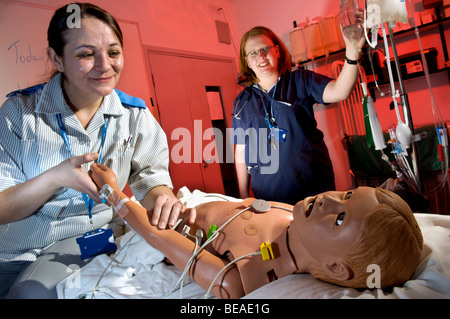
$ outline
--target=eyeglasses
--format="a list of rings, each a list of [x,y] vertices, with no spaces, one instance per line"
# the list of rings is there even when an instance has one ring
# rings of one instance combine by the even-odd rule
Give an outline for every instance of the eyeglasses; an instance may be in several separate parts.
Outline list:
[[[254,49],[249,52],[246,56],[246,57],[251,58],[255,58],[259,56],[260,54],[265,56],[266,54],[267,56],[268,52],[275,46],[267,46],[260,49]]]

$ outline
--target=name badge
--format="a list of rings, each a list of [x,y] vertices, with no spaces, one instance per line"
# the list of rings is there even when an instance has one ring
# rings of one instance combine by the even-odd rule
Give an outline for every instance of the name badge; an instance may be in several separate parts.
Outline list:
[[[84,260],[101,254],[116,251],[117,247],[114,241],[113,233],[113,229],[97,229],[86,233],[81,237],[77,238],[76,240],[80,248],[81,254],[81,259]]]
[[[285,142],[286,140],[287,130],[277,127],[273,127],[272,129],[271,127],[271,132],[269,136],[269,139],[272,138],[272,137],[281,142]]]

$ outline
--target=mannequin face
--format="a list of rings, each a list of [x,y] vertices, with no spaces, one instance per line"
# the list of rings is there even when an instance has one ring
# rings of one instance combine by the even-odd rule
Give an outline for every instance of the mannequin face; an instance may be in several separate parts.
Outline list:
[[[245,50],[247,55],[246,60],[249,68],[253,70],[258,79],[262,80],[261,79],[268,76],[278,76],[277,70],[278,68],[278,60],[280,56],[279,50],[278,46],[274,46],[273,42],[268,37],[261,35],[249,37],[245,45]],[[268,48],[271,47],[266,53],[261,52],[256,56],[252,56],[248,54],[253,50],[259,50],[263,48]]]
[[[290,240],[290,245],[299,246],[299,248],[312,259],[308,263],[312,262],[317,265],[324,263],[330,264],[338,259],[342,259],[347,250],[351,248],[357,236],[365,216],[379,204],[375,194],[375,189],[367,187],[360,187],[354,190],[342,192],[327,192],[313,197],[309,197],[302,201],[297,203],[294,208],[294,222],[290,225],[289,235],[293,232],[295,237],[293,241]],[[293,250],[298,250],[294,246]]]

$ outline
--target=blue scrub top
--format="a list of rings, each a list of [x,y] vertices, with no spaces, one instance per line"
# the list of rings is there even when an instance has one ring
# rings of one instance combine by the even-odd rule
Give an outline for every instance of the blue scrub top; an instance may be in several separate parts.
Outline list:
[[[313,105],[317,103],[323,104],[323,92],[326,86],[332,79],[308,70],[299,69],[295,71],[286,73],[281,76],[276,86],[266,93],[257,86],[248,87],[239,94],[235,100],[232,123],[233,131],[233,144],[246,144],[245,158],[247,166],[251,175],[251,188],[256,198],[283,202],[293,204],[307,197],[322,192],[335,189],[334,173],[328,151],[323,139],[324,135],[317,127],[317,123],[314,116]],[[268,136],[271,131],[265,117],[264,106],[269,114],[271,105],[273,110],[273,116],[278,127],[287,131],[285,142],[277,142],[276,149],[272,147]]]

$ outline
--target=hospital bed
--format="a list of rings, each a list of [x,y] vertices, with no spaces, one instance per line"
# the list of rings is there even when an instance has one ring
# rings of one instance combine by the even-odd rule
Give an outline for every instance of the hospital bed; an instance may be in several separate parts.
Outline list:
[[[84,267],[75,271],[57,286],[58,297],[69,299],[129,299],[170,298],[174,299],[215,298],[211,295],[205,296],[205,291],[188,277],[185,278],[182,287],[172,291],[182,272],[164,262],[165,256],[149,245],[132,230],[115,240],[118,248],[115,254],[109,256],[105,254],[96,257]],[[411,279],[402,286],[389,289],[369,289],[361,290],[341,287],[315,279],[309,274],[292,274],[277,280],[252,292],[244,297],[253,299],[306,298],[360,298],[383,299],[428,298],[450,298],[450,215],[416,214],[416,218],[421,228],[424,239],[424,245],[420,263]],[[208,194],[196,190],[192,192],[184,187],[178,193],[179,199],[188,207],[193,207],[205,202],[216,201],[239,201],[241,200],[217,194]]]

